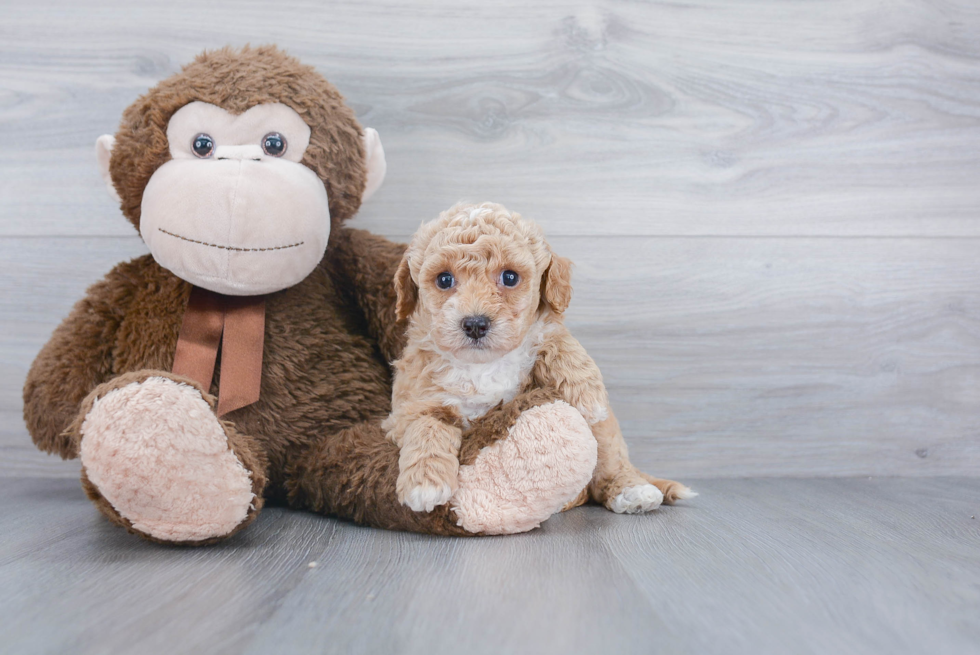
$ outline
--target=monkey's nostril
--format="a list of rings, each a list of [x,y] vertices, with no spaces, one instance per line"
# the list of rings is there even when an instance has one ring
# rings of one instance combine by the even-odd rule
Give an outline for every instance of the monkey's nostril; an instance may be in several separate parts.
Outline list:
[[[488,333],[491,322],[489,318],[485,316],[480,315],[478,316],[470,316],[463,319],[461,323],[462,329],[467,336],[474,340],[478,340],[482,338]]]

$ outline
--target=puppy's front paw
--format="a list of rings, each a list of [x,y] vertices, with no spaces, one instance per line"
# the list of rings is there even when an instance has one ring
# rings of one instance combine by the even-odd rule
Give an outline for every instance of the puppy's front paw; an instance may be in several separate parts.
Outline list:
[[[609,416],[608,401],[608,395],[600,378],[569,385],[566,391],[569,403],[573,405],[583,416],[591,426],[606,420]]]
[[[664,497],[661,491],[655,486],[651,484],[644,484],[624,488],[619,494],[607,501],[607,508],[616,513],[634,514],[647,512],[657,508],[662,504]]]
[[[457,489],[458,460],[455,467],[435,458],[427,458],[414,463],[400,472],[396,485],[396,491],[399,502],[417,512],[430,512],[436,507],[448,502]]]
[[[411,488],[405,493],[399,494],[399,499],[402,504],[417,512],[430,512],[436,507],[445,504],[452,496],[454,492],[449,485],[433,486],[428,484],[424,484]]]
[[[589,425],[594,425],[606,420],[609,416],[608,407],[604,404],[598,402],[590,406],[580,405],[575,407],[583,416]]]

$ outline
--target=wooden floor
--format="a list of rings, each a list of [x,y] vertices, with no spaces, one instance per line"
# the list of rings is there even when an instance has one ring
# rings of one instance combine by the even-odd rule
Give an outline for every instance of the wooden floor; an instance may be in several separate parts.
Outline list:
[[[980,517],[980,478],[698,480],[699,498],[646,516],[618,516],[596,507],[580,508],[551,519],[540,531],[513,537],[474,539],[437,538],[367,529],[309,514],[271,507],[246,531],[218,547],[189,550],[144,543],[106,522],[81,494],[77,481],[38,478],[0,479],[2,552],[0,558],[0,653],[32,653],[371,653],[469,654],[688,653],[729,655],[840,653],[967,655],[980,651]]]
[[[67,653],[719,653],[899,653],[967,655],[980,652],[980,519],[980,415],[980,4],[974,0],[681,0],[666,2],[534,0],[210,0],[3,0],[0,7],[0,556],[0,654]],[[148,545],[105,523],[79,491],[78,465],[47,458],[32,448],[21,419],[21,386],[32,359],[74,302],[117,262],[146,252],[97,177],[94,139],[115,130],[124,107],[206,47],[278,42],[336,83],[364,124],[380,130],[389,163],[388,179],[353,223],[399,240],[459,199],[496,200],[542,223],[555,250],[577,262],[568,324],[601,366],[635,462],[653,473],[697,482],[698,499],[645,517],[617,517],[595,507],[575,510],[522,537],[460,541],[374,531],[272,507],[251,528],[225,545],[191,551]]]

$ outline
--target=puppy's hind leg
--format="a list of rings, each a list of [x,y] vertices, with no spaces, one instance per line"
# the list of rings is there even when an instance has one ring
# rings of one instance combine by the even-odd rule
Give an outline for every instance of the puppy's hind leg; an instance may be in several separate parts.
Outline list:
[[[617,513],[643,513],[657,508],[663,503],[671,504],[677,500],[693,497],[697,494],[681,483],[655,478],[636,469],[629,460],[627,447],[615,416],[611,413],[607,419],[591,427],[598,443],[598,463],[588,490],[594,501]]]

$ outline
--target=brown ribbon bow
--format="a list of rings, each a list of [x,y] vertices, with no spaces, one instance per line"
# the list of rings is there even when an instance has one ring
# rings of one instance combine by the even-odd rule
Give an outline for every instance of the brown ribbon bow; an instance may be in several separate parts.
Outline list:
[[[229,296],[194,287],[185,311],[178,339],[173,369],[174,374],[188,377],[198,382],[206,389],[210,389],[219,347],[221,347],[221,359],[217,415],[221,416],[256,402],[260,395],[265,319],[265,296]]]

